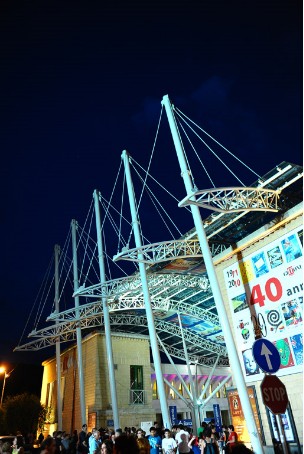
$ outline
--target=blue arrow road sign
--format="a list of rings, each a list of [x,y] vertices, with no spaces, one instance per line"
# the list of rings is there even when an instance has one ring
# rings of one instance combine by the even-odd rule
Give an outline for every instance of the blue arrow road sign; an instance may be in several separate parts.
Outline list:
[[[254,358],[256,362],[263,371],[269,373],[276,373],[279,369],[281,364],[281,360],[280,355],[277,349],[273,343],[266,339],[259,339],[254,342],[252,349]]]

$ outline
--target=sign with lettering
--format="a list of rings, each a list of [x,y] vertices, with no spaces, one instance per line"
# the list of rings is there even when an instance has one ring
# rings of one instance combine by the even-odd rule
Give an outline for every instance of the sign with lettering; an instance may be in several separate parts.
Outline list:
[[[262,380],[264,376],[262,369],[256,361],[253,352],[253,344],[257,334],[263,339],[268,339],[279,353],[280,359],[279,369],[277,373],[278,376],[301,372],[303,365],[303,277],[302,261],[303,257],[302,246],[303,230],[298,228],[284,235],[230,266],[224,269],[225,286],[229,300],[239,356],[246,382]],[[264,348],[264,359],[269,362],[271,357]]]

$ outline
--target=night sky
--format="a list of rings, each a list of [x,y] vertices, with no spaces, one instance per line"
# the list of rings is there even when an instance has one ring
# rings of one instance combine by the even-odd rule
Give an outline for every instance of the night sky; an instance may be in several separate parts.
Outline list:
[[[47,1],[0,2],[0,69],[1,91],[0,101],[1,187],[1,337],[0,362],[7,365],[25,363],[39,364],[49,353],[12,353],[19,341],[56,243],[63,245],[72,219],[83,219],[91,202],[93,190],[97,188],[109,196],[120,162],[121,151],[126,148],[142,166],[147,166],[159,118],[162,97],[167,94],[178,107],[262,176],[283,160],[302,165],[302,6],[300,1],[164,1],[61,2]],[[166,116],[164,114],[154,170],[173,187],[178,187],[180,199],[185,195],[170,137]],[[218,186],[222,186],[222,174],[218,167],[211,164],[211,172]],[[193,224],[182,223],[182,229],[190,229]],[[183,217],[184,210],[176,208],[177,216]]]

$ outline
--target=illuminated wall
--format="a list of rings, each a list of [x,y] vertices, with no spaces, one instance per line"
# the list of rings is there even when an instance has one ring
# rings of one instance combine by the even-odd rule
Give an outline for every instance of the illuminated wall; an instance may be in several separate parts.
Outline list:
[[[246,383],[255,385],[267,444],[271,444],[270,431],[265,407],[261,399],[260,386],[264,373],[259,369],[252,356],[251,348],[257,332],[275,344],[281,356],[281,366],[277,374],[286,386],[300,441],[303,435],[303,425],[302,421],[303,411],[303,302],[303,213],[302,204],[285,213],[284,219],[278,219],[277,224],[273,223],[258,230],[237,244],[234,251],[224,252],[215,258],[216,269],[239,356]]]

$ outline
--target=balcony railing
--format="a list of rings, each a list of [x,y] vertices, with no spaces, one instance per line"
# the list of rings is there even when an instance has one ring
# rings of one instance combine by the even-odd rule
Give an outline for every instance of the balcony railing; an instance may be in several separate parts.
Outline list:
[[[139,405],[144,405],[146,402],[146,391],[144,390],[130,390],[130,404]]]

